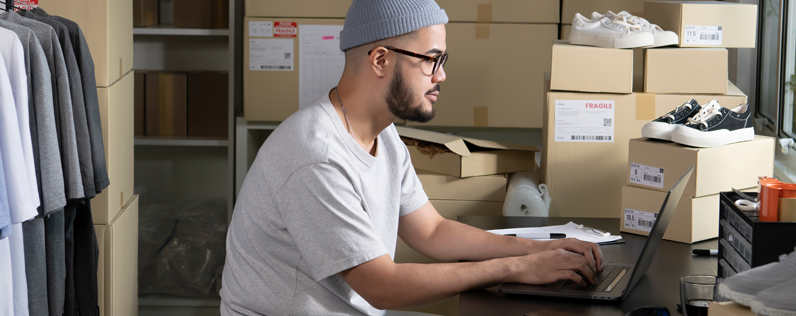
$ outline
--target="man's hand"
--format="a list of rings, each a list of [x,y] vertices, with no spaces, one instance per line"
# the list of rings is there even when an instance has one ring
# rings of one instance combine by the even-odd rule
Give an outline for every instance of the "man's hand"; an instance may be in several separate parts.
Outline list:
[[[583,286],[586,285],[585,279],[588,279],[592,284],[596,283],[593,259],[588,258],[578,253],[563,249],[557,249],[540,252],[535,254],[518,257],[513,257],[516,261],[512,266],[516,269],[514,278],[516,283],[535,284],[545,284],[561,280],[571,280]]]
[[[582,255],[588,259],[593,270],[598,272],[603,270],[603,256],[598,244],[583,241],[573,238],[565,238],[567,239],[562,239],[547,241],[541,243],[543,250],[547,250],[562,249],[577,253]]]

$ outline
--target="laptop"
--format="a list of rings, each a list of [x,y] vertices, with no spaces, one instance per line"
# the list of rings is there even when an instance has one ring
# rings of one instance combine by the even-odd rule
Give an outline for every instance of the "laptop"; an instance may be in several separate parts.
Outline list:
[[[694,167],[691,167],[668,192],[640,256],[635,265],[610,263],[605,265],[605,269],[596,276],[597,280],[596,284],[581,287],[576,283],[570,280],[563,280],[544,285],[510,284],[504,284],[499,289],[499,293],[537,296],[542,297],[555,297],[607,301],[622,301],[644,276],[653,260],[670,221],[693,171]]]

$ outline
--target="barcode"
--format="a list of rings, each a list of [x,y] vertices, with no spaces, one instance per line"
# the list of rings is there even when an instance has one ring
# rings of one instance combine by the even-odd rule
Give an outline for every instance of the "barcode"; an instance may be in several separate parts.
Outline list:
[[[661,177],[659,176],[653,176],[645,174],[644,176],[643,174],[643,180],[646,181],[650,181],[654,183],[661,183]]]
[[[260,65],[260,69],[272,69],[287,70],[291,70],[292,68],[292,66],[282,66],[264,65]]]
[[[291,57],[291,53],[289,52],[285,52],[285,59],[290,59]]]
[[[638,222],[639,226],[642,226],[652,228],[654,223],[654,221],[648,221],[639,219]]]
[[[717,34],[707,34],[701,33],[699,36],[700,40],[704,40],[715,41],[719,40],[719,35]]]
[[[584,136],[572,135],[570,140],[589,140],[604,141],[608,141],[612,140],[612,136]]]

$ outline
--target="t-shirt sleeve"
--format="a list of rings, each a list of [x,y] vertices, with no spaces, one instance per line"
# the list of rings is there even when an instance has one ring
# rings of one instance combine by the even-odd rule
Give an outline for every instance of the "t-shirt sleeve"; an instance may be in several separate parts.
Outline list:
[[[428,198],[425,192],[412,164],[409,152],[406,146],[404,144],[403,149],[405,153],[404,160],[402,164],[401,169],[403,176],[401,183],[401,191],[400,218],[411,213],[423,206],[428,200]]]
[[[308,264],[313,278],[317,281],[374,259],[388,253],[363,206],[361,196],[355,189],[350,176],[338,166],[328,163],[317,163],[302,167],[293,173],[276,194],[275,201],[289,234],[299,249],[303,260]]]

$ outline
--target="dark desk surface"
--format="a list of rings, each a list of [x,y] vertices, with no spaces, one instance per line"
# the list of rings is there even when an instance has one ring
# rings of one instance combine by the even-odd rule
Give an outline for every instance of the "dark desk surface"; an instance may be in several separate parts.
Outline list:
[[[460,293],[460,315],[523,315],[540,310],[550,310],[581,315],[624,315],[635,307],[655,305],[667,307],[673,315],[678,315],[676,306],[679,302],[679,279],[683,276],[698,274],[717,275],[717,256],[696,256],[691,254],[691,249],[717,249],[718,245],[717,238],[707,241],[689,245],[665,240],[661,243],[656,256],[646,275],[631,292],[622,303],[597,303],[568,300],[557,300],[527,296],[510,296],[498,293],[498,287]],[[565,224],[570,221],[610,232],[615,235],[619,233],[619,219],[592,218],[565,218],[474,216],[459,216],[458,220],[463,223],[486,230],[494,229],[556,225]],[[635,263],[646,241],[646,237],[627,233],[620,233],[627,243],[601,246],[606,262],[625,263]]]

